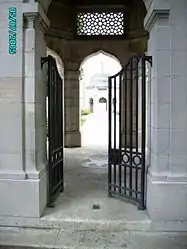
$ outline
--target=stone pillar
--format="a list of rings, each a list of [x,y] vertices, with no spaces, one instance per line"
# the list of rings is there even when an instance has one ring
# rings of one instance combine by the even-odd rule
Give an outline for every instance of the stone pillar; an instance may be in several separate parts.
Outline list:
[[[145,27],[150,31],[150,37],[148,45],[148,55],[153,56],[153,62],[151,86],[151,104],[150,108],[151,112],[151,118],[149,123],[151,136],[150,151],[151,151],[150,166],[148,170],[147,195],[147,206],[148,212],[152,220],[169,221],[180,221],[187,220],[187,110],[187,52],[187,32],[186,28],[187,22],[187,1],[181,0],[170,0],[166,1],[158,0],[152,2],[145,19]]]
[[[69,70],[65,70],[65,82],[64,101],[65,121],[65,147],[71,148],[72,147],[81,147],[81,141],[80,126],[80,122],[79,93],[79,70],[73,70],[67,69]]]
[[[38,3],[23,3],[23,1],[6,1],[0,2],[0,90],[0,113],[1,117],[0,126],[0,195],[1,202],[0,209],[0,215],[11,216],[39,217],[45,208],[47,201],[47,184],[45,152],[45,130],[44,125],[45,119],[44,115],[45,111],[45,97],[44,99],[45,86],[42,80],[41,67],[41,56],[45,56],[45,45],[44,41],[43,28],[46,27],[47,19],[44,13]],[[14,42],[12,41],[12,37],[14,37]],[[8,45],[11,41],[11,46]]]

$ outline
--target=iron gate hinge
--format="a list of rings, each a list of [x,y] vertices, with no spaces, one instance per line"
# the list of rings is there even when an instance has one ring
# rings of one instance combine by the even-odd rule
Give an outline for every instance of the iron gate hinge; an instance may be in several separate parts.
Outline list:
[[[145,60],[149,62],[152,68],[152,56],[145,56]]]
[[[41,60],[41,69],[45,63],[48,62],[48,57],[42,57]]]

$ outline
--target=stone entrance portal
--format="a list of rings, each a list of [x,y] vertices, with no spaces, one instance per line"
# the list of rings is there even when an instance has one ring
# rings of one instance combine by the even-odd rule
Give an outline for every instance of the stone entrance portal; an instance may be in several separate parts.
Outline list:
[[[89,55],[101,50],[114,55],[124,67],[131,57],[145,53],[153,58],[150,87],[148,91],[148,103],[147,110],[149,114],[147,118],[148,134],[150,138],[149,151],[149,166],[146,173],[147,179],[147,211],[152,220],[168,222],[182,226],[185,226],[187,218],[187,203],[185,198],[187,191],[187,121],[186,109],[187,101],[186,67],[187,61],[186,14],[187,2],[183,0],[107,0],[88,1],[76,0],[46,0],[8,1],[0,0],[0,117],[0,196],[0,216],[7,217],[40,217],[46,208],[47,203],[48,175],[46,141],[46,81],[41,68],[41,58],[46,56],[46,46],[53,50],[61,57],[64,64],[64,145],[69,148],[81,146],[80,120],[80,111],[79,104],[80,100],[79,81],[80,74],[79,70],[81,62]]]

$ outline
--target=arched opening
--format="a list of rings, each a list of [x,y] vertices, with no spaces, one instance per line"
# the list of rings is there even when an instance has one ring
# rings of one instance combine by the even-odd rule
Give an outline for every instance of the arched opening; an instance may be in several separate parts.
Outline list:
[[[114,56],[110,54],[100,50],[86,57],[83,61],[80,66],[80,98],[81,120],[81,125],[82,145],[83,147],[87,146],[91,147],[100,146],[107,148],[108,140],[108,135],[107,131],[108,127],[108,115],[107,111],[108,99],[108,77],[117,73],[121,70],[121,65],[118,59]],[[92,107],[94,102],[94,108]]]
[[[99,99],[99,103],[107,103],[107,102],[106,98],[102,97]]]
[[[103,50],[98,50],[96,51],[91,53],[83,59],[83,60],[80,64],[80,68],[83,68],[83,66],[87,61],[96,56],[101,55],[109,57],[109,58],[114,60],[115,61],[119,64],[121,64],[120,60],[113,54],[109,52],[107,52]],[[113,71],[116,72],[116,69]]]
[[[121,65],[125,66],[129,59],[135,55],[142,54],[146,51],[147,37],[147,33],[143,27],[143,20],[146,11],[141,1],[125,1],[125,4],[120,1],[113,1],[112,6],[110,1],[90,1],[85,4],[86,1],[69,1],[63,4],[59,0],[54,0],[48,12],[51,22],[49,34],[46,34],[47,40],[54,42],[54,47],[61,48],[61,54],[65,54],[65,69],[69,72],[65,75],[69,89],[67,95],[67,105],[71,111],[66,111],[70,133],[68,139],[73,141],[71,146],[66,148],[76,147],[77,141],[80,137],[78,123],[81,127],[82,148],[78,149],[66,149],[65,180],[67,184],[66,188],[82,202],[93,193],[98,196],[105,195],[108,182],[107,168],[108,166],[108,115],[108,107],[110,101],[111,103],[111,118],[118,128],[113,132],[119,136],[118,130],[120,126],[119,109],[116,105],[120,106],[119,93],[120,82],[117,82],[113,95],[113,99],[109,100],[108,77],[119,73],[122,67]],[[90,17],[92,22],[97,19],[97,27],[90,27],[89,23]],[[120,157],[115,147],[113,158]],[[104,21],[108,22],[105,32],[102,25]],[[58,34],[58,39],[53,39],[55,33]],[[99,11],[99,19],[103,19],[98,24],[98,9]],[[105,207],[111,206],[105,203]],[[106,12],[110,12],[108,17]],[[116,175],[119,173],[114,170]],[[79,203],[76,207],[80,208]],[[89,14],[93,11],[93,15]],[[120,125],[124,128],[124,124]],[[66,196],[69,200],[70,196]]]
[[[102,96],[99,100],[100,108],[98,109],[105,110],[107,111],[107,99],[103,97]]]

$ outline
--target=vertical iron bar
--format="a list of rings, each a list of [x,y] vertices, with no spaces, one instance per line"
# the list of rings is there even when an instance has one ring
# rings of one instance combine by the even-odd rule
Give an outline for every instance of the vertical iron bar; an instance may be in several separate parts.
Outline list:
[[[53,94],[53,112],[54,114],[52,122],[53,122],[53,136],[54,140],[53,147],[53,175],[54,179],[53,190],[53,195],[54,193],[55,195],[54,190],[56,186],[56,181],[57,181],[56,177],[57,173],[56,175],[56,168],[58,167],[54,167],[54,165],[56,161],[56,153],[54,152],[56,148],[56,117],[57,115],[56,110],[57,112],[56,103],[56,74],[54,65],[54,61],[52,59],[53,71],[53,77],[52,81],[53,80],[52,84]]]
[[[116,148],[117,150],[116,145],[116,138],[117,136],[116,127],[117,129],[116,124],[116,76],[114,79],[114,150],[117,157],[118,155],[119,154],[115,152],[117,152]],[[117,166],[115,161],[114,166],[114,184],[115,188],[114,186],[114,191],[116,191],[117,176],[116,172],[117,170]]]
[[[53,164],[54,178],[54,188],[55,190],[58,179],[57,171],[58,165],[54,167],[54,165],[55,164],[57,160],[56,156],[57,154],[56,150],[57,146],[57,128],[58,130],[57,123],[57,92],[56,86],[57,88],[57,80],[56,67],[56,63],[53,59],[53,95],[54,103],[53,101],[54,108],[53,106],[54,110],[53,127],[54,144],[53,151],[54,161],[53,159],[54,164]],[[53,194],[55,194],[54,192]]]
[[[130,108],[129,112],[130,111],[129,115],[130,121],[130,153],[129,151],[130,155],[130,164],[129,181],[129,189],[132,190],[132,167],[133,161],[132,163],[133,149],[133,58],[130,63],[130,91],[129,95],[130,99]],[[129,191],[129,194],[132,198],[132,191]]]
[[[139,208],[143,210],[144,208],[145,210],[145,195],[144,197],[145,191],[145,155],[146,137],[146,68],[145,66],[146,60],[144,56],[142,59],[142,143],[141,147],[142,157],[142,165],[141,176],[141,193],[140,202],[140,206]]]
[[[60,107],[60,98],[59,100],[60,94],[60,83],[58,71],[57,66],[56,69],[56,85],[57,85],[56,89],[57,93],[56,92],[57,98],[57,104],[56,109],[57,107],[57,118],[56,116],[57,122],[56,121],[57,125],[57,149],[58,147],[57,154],[57,159],[59,162],[60,158],[60,148],[59,150],[60,146],[60,111],[59,113]],[[58,163],[57,170],[57,182],[58,184],[61,180],[60,167],[61,163]]]
[[[58,149],[59,147],[58,152],[58,159],[61,160],[61,148],[60,150],[61,144],[61,114],[60,112],[61,108],[60,104],[61,105],[60,101],[61,101],[60,83],[61,83],[60,80],[59,73],[58,75]],[[61,181],[61,161],[58,166],[59,182]]]
[[[57,148],[61,147],[60,146],[60,132],[59,134],[60,130],[60,126],[59,128],[60,122],[60,111],[59,113],[60,104],[59,99],[60,101],[59,96],[60,98],[60,94],[59,90],[60,92],[59,83],[59,77],[57,69],[56,70],[56,92],[57,90],[56,95],[56,99],[57,107],[56,105],[57,111],[57,115],[56,119],[57,123],[57,133],[56,131],[57,135]]]
[[[63,167],[63,161],[64,163],[63,156],[63,95],[62,97],[63,91],[62,93],[63,89],[63,82],[61,78],[60,81],[60,137],[61,155],[62,160],[60,169],[61,169],[60,173],[62,181],[61,188],[61,193],[64,189],[64,182]]]
[[[54,152],[53,154],[54,148],[54,123],[53,125],[54,119],[54,95],[53,78],[54,76],[53,69],[54,71],[53,66],[53,62],[50,56],[50,61],[51,67],[50,65],[51,71],[51,83],[50,81],[51,89],[51,94],[50,98],[51,104],[50,109],[51,107],[51,116],[50,120],[51,126],[51,139],[50,137],[51,144],[52,158],[51,169],[52,167],[51,171],[51,175],[52,181],[51,186],[52,184],[51,188],[52,190],[51,195],[51,199],[53,195],[54,180],[54,171],[53,167],[54,159]]]
[[[124,97],[124,103],[123,107],[124,109],[123,108],[124,116],[124,144],[125,156],[127,153],[127,107],[128,109],[127,100],[127,86],[128,82],[127,75],[127,69],[125,70],[124,79],[124,83],[123,81],[124,85],[123,87]],[[127,193],[126,189],[127,185],[127,171],[126,164],[125,162],[124,171],[124,190],[125,188],[124,192],[126,196]]]
[[[119,169],[119,193],[121,193],[122,177],[122,168],[121,157],[122,151],[121,152],[122,147],[121,149],[122,145],[121,138],[122,134],[121,130],[122,126],[121,128],[122,116],[122,107],[121,109],[122,101],[122,76],[120,73],[119,78],[119,154],[120,158]]]
[[[61,97],[61,109],[62,107],[61,116],[61,122],[62,130],[61,134],[62,144],[62,156],[63,160],[62,165],[62,177],[63,181],[62,186],[62,191],[64,191],[64,79],[62,82]]]
[[[112,140],[112,81],[110,76],[108,79],[108,195],[111,196],[111,191],[112,175],[112,166],[111,162]]]
[[[139,86],[138,84],[139,78],[139,72],[138,68],[139,62],[139,58],[137,58],[136,63],[136,101],[135,99],[136,103],[135,111],[136,115],[136,126],[135,130],[136,136],[136,156],[138,153],[138,129],[139,125],[138,121],[139,109],[138,103],[139,105],[139,88],[138,90]],[[137,194],[138,188],[138,169],[136,165],[135,176],[135,186],[136,193],[135,195],[137,200],[138,196],[138,192]]]

